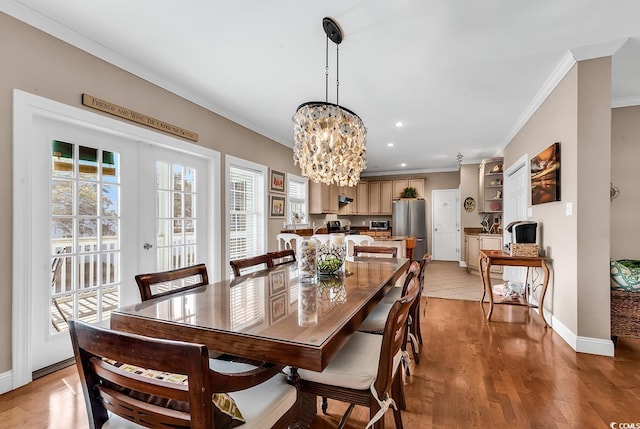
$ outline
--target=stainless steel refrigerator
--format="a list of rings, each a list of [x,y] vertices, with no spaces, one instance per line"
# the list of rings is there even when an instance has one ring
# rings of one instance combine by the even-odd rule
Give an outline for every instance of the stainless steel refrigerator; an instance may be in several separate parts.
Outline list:
[[[425,200],[421,199],[404,199],[393,201],[392,224],[392,234],[395,236],[403,235],[416,237],[416,247],[413,251],[411,259],[420,260],[426,252],[427,247],[426,240],[426,223]]]

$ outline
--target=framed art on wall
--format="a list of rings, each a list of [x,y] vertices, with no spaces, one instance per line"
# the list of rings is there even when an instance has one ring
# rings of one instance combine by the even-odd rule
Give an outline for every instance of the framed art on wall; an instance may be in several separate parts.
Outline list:
[[[285,204],[286,200],[284,196],[274,195],[269,195],[270,201],[269,200],[270,213],[270,218],[285,218]]]
[[[532,205],[534,205],[561,200],[560,195],[560,143],[556,142],[531,159],[531,191]]]
[[[270,192],[276,192],[285,193],[285,173],[276,170],[270,169]]]

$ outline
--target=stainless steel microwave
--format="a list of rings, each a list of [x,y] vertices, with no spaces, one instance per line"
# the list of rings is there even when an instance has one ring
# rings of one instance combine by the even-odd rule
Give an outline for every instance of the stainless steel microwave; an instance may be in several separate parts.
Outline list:
[[[370,221],[369,224],[369,229],[372,230],[388,230],[390,225],[389,226],[389,221],[378,220],[376,221]]]

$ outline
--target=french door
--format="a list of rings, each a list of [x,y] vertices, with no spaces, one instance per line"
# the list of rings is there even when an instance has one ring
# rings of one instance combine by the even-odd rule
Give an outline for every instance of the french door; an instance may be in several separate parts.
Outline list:
[[[207,163],[203,158],[145,143],[85,126],[42,117],[36,121],[38,152],[33,156],[35,180],[39,185],[34,193],[33,205],[42,207],[34,212],[34,249],[32,266],[41,268],[33,272],[31,341],[32,351],[32,372],[72,357],[67,321],[71,318],[108,325],[110,312],[119,306],[140,301],[134,277],[137,273],[169,270],[207,261]]]
[[[130,280],[137,270],[137,256],[135,252],[135,236],[128,232],[136,230],[136,210],[138,190],[136,143],[123,137],[96,130],[82,125],[45,117],[35,119],[36,150],[32,153],[34,189],[32,201],[32,277],[31,326],[32,370],[37,370],[66,359],[72,356],[68,331],[67,320],[71,318],[93,323],[107,323],[111,311],[123,302],[122,295],[134,293]]]
[[[140,210],[139,214],[140,234],[139,247],[140,263],[139,268],[140,272],[150,272],[165,271],[207,262],[207,218],[209,214],[208,205],[208,173],[206,160],[197,156],[158,147],[150,144],[140,143],[140,159],[139,163],[140,185]]]

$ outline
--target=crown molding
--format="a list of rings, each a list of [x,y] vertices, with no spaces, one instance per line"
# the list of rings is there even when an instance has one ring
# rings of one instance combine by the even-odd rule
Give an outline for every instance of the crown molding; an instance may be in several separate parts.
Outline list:
[[[603,57],[612,56],[625,44],[629,41],[629,38],[625,38],[607,42],[575,48],[567,51],[550,75],[511,129],[497,152],[501,153],[533,115],[560,82],[577,62]]]
[[[126,71],[138,77],[225,118],[287,147],[292,147],[292,141],[284,141],[274,134],[206,99],[193,90],[174,81],[163,77],[133,60],[117,53],[87,36],[75,31],[48,17],[22,4],[17,0],[0,0],[0,11],[39,30]]]
[[[630,96],[628,97],[623,97],[613,98],[611,106],[612,108],[616,108],[636,106],[640,105],[640,96]]]

